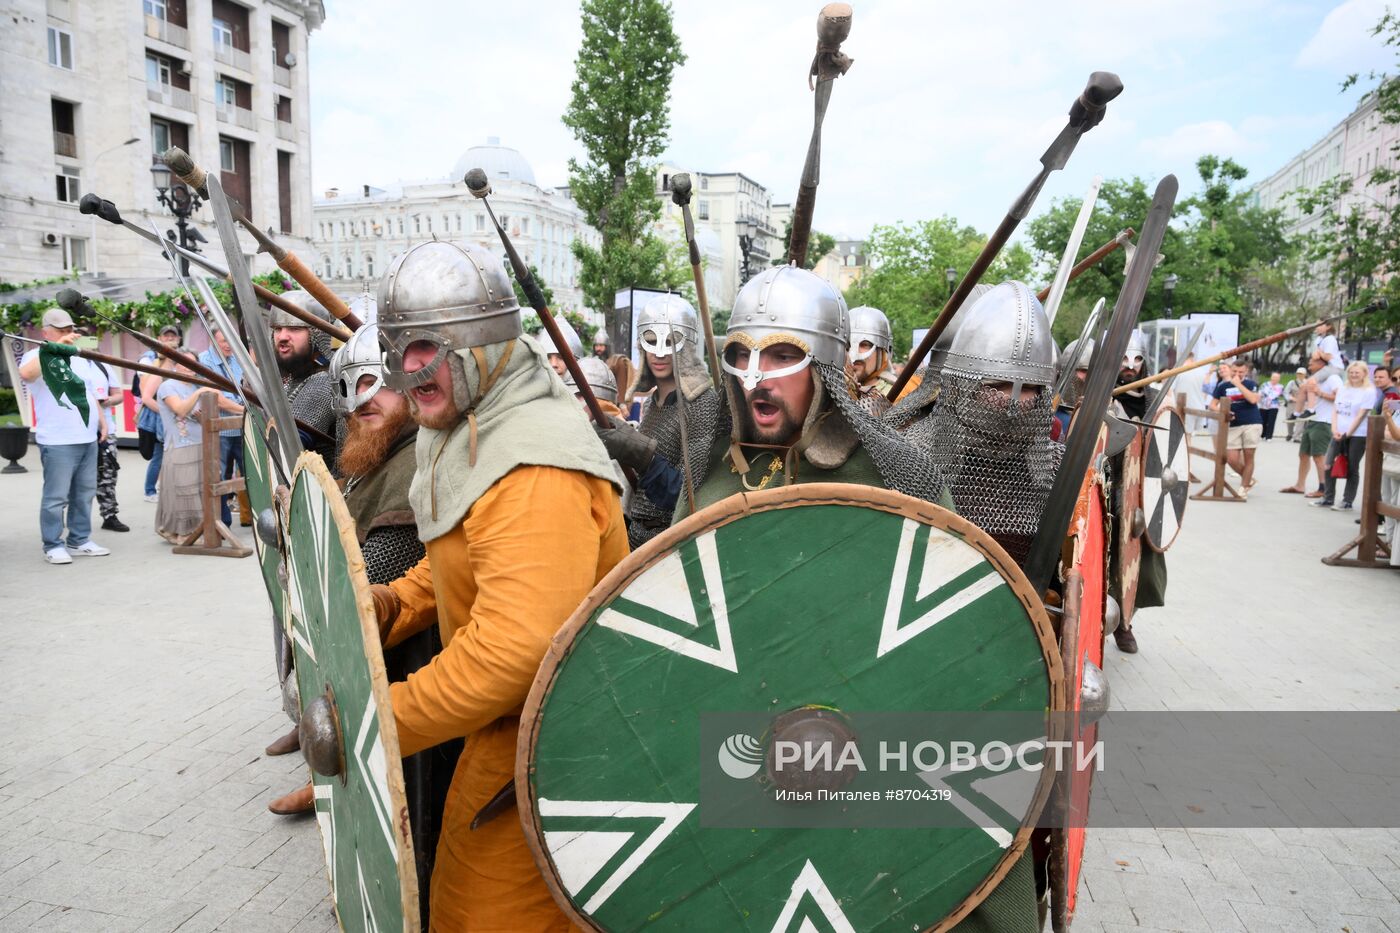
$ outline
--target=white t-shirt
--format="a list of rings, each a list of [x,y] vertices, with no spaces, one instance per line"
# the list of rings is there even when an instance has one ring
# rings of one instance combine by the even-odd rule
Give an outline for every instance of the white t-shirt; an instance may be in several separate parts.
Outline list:
[[[1346,386],[1338,391],[1335,404],[1337,413],[1336,429],[1341,432],[1347,432],[1358,411],[1368,411],[1374,407],[1377,400],[1377,390],[1373,387],[1356,387]],[[1352,437],[1367,437],[1368,425],[1368,417],[1363,416]]]
[[[1327,366],[1336,367],[1341,367],[1343,363],[1338,341],[1335,335],[1330,333],[1319,338],[1315,350],[1328,355],[1325,361]]]
[[[123,389],[123,385],[117,377],[117,370],[109,364],[91,363],[95,372],[96,380],[92,387],[94,393],[100,402],[104,402],[111,398],[113,391],[119,392]],[[115,439],[117,426],[116,413],[118,406],[110,407],[103,406],[103,412],[110,440]]]
[[[1333,401],[1318,396],[1312,421],[1320,421],[1330,426],[1335,405]],[[1338,392],[1344,386],[1340,376],[1333,374],[1318,384],[1319,390],[1331,394]]]
[[[92,443],[97,440],[100,411],[99,402],[93,388],[100,384],[105,398],[107,380],[92,362],[74,355],[68,359],[74,373],[86,383],[89,410],[86,424],[68,399],[63,405],[57,401],[42,378],[24,383],[35,404],[35,434],[37,443],[45,446]],[[37,357],[40,350],[36,347],[21,358],[21,366]]]

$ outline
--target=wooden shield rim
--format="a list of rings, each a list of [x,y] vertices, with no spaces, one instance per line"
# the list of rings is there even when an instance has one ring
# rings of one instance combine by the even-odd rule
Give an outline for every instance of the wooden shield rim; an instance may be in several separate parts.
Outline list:
[[[1121,497],[1118,504],[1119,512],[1113,517],[1117,547],[1113,555],[1112,575],[1110,584],[1115,577],[1119,588],[1119,599],[1123,625],[1130,625],[1136,608],[1136,594],[1140,578],[1142,540],[1146,537],[1145,533],[1134,538],[1131,534],[1133,511],[1142,508],[1142,466],[1146,441],[1143,435],[1145,429],[1140,429],[1130,444],[1122,453],[1124,469],[1116,475],[1121,485]],[[1126,584],[1126,554],[1130,540],[1137,543],[1135,558],[1132,563],[1136,567],[1130,591]],[[1139,466],[1136,471],[1129,470],[1129,458],[1133,456],[1135,448]],[[1132,504],[1126,501],[1129,490],[1136,488],[1136,496]],[[1135,483],[1128,483],[1129,473],[1134,474]]]
[[[575,909],[559,881],[545,846],[530,782],[542,706],[574,642],[595,611],[683,541],[757,513],[809,506],[830,505],[866,507],[907,518],[957,534],[974,547],[996,568],[1026,610],[1039,641],[1050,689],[1049,717],[1052,732],[1057,730],[1068,703],[1059,646],[1043,604],[1017,563],[982,529],[945,508],[879,487],[837,483],[810,483],[736,494],[690,515],[628,555],[600,580],[551,641],[523,708],[517,742],[515,783],[518,810],[527,844],[543,879],[559,907],[573,923],[585,929],[601,931],[606,929]],[[942,933],[959,923],[1003,880],[1018,858],[1026,853],[1040,813],[1051,795],[1055,775],[1047,769],[1039,780],[1032,805],[1009,846],[992,871],[953,910],[923,933]]]
[[[366,661],[371,673],[371,693],[376,703],[380,735],[388,765],[387,774],[392,810],[396,815],[397,858],[405,933],[413,933],[420,928],[419,888],[412,836],[407,826],[407,808],[400,750],[381,648],[373,652],[365,650]],[[360,545],[353,530],[355,526],[340,489],[321,456],[313,451],[304,451],[298,458],[292,477],[292,495],[304,471],[319,485],[331,511],[342,548],[345,553],[361,631],[363,650],[372,644],[379,648],[381,639]],[[339,925],[345,928],[335,896],[335,887],[330,887]]]
[[[1181,445],[1184,453],[1186,481],[1189,487],[1190,467],[1190,438],[1185,431],[1185,424],[1174,409],[1164,407],[1158,413],[1153,423],[1161,428],[1160,422],[1165,421],[1169,424],[1174,421],[1179,425],[1182,433]],[[1181,514],[1178,518],[1175,531],[1171,539],[1160,545],[1152,540],[1150,532],[1150,516],[1148,516],[1148,524],[1143,537],[1149,547],[1156,553],[1166,553],[1179,535],[1187,505],[1183,505]],[[1147,467],[1147,459],[1145,452],[1142,459],[1143,475],[1145,480]],[[1189,503],[1189,494],[1185,500]]]
[[[1051,846],[1048,870],[1051,918],[1054,930],[1067,929],[1069,921],[1068,892],[1068,830],[1064,827],[1052,827],[1050,834]],[[1061,662],[1068,676],[1072,664],[1077,664],[1079,651],[1079,622],[1083,593],[1083,579],[1078,569],[1070,569],[1065,581],[1065,605],[1060,644]],[[1058,772],[1055,778],[1052,805],[1059,808],[1060,814],[1068,814],[1071,804],[1071,790],[1067,772]],[[1074,703],[1070,684],[1066,681],[1067,700]]]

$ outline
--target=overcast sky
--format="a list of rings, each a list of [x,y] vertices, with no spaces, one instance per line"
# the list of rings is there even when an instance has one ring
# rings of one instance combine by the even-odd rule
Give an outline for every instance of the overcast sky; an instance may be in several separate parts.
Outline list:
[[[873,225],[949,214],[989,232],[1038,167],[1038,158],[1065,120],[1068,105],[1093,69],[1118,72],[1126,88],[1101,125],[1083,139],[1065,171],[1056,174],[1036,207],[1043,210],[1052,197],[1081,194],[1093,177],[1179,175],[1184,196],[1197,188],[1193,161],[1206,151],[1234,157],[1260,180],[1314,141],[1356,106],[1358,92],[1338,93],[1346,72],[1386,67],[1395,59],[1369,33],[1385,1],[1177,0],[1161,3],[856,0],[853,29],[844,47],[856,63],[836,84],[826,123],[815,227],[843,236],[862,237]],[[310,38],[314,190],[445,177],[462,151],[492,135],[525,154],[542,186],[566,183],[568,158],[581,152],[563,123],[580,35],[576,6],[532,0],[488,5],[475,0],[326,0],[327,23]],[[743,171],[787,202],[795,193],[813,116],[805,75],[815,44],[816,0],[673,0],[677,31],[688,59],[674,81],[668,158],[696,171]]]

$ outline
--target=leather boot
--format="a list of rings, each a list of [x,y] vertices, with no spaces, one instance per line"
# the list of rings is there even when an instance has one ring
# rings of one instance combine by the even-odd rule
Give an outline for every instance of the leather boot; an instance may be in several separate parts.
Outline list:
[[[1138,647],[1137,642],[1130,628],[1121,625],[1113,634],[1116,646],[1122,652],[1128,654],[1134,654],[1138,652]]]
[[[312,784],[308,783],[304,786],[272,801],[268,806],[270,812],[280,815],[294,815],[314,811],[314,793]]]
[[[250,527],[253,522],[252,508],[245,490],[238,490],[237,497],[239,514],[240,526],[245,527]]]
[[[291,731],[266,747],[265,752],[268,756],[279,756],[300,750],[298,729],[294,727]]]

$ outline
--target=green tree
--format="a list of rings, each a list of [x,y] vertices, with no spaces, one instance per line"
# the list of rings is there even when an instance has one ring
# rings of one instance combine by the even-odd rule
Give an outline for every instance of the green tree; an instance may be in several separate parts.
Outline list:
[[[528,264],[528,271],[539,288],[547,307],[553,312],[557,313],[561,310],[555,307],[553,299],[553,291],[540,275],[537,268],[534,264]],[[520,283],[516,278],[513,266],[507,261],[506,270],[511,279],[513,288],[518,302],[523,310],[531,307],[524,291]]]
[[[811,271],[821,259],[835,248],[836,242],[834,236],[815,230],[811,230],[809,236],[809,245],[803,268]],[[790,218],[785,224],[783,239],[783,247],[779,255],[771,260],[771,266],[787,265],[791,245],[792,224]]]
[[[660,212],[652,166],[666,145],[669,129],[669,96],[674,69],[686,60],[673,27],[671,6],[662,0],[584,0],[582,7],[583,40],[576,59],[571,101],[562,119],[585,149],[585,161],[569,160],[571,193],[603,240],[598,249],[576,239],[571,248],[580,265],[580,279],[587,303],[606,314],[612,336],[618,338],[618,324],[611,312],[615,293],[626,286],[662,287],[668,246],[651,229]]]
[[[963,271],[969,268],[988,239],[973,227],[960,225],[955,219],[947,216],[912,224],[876,225],[866,243],[867,272],[846,292],[847,303],[853,307],[867,304],[881,309],[891,321],[897,358],[910,353],[913,329],[927,327],[943,307],[950,293],[945,270],[950,267]],[[1032,265],[1031,254],[1019,244],[1012,244],[999,255],[982,280],[993,284],[1008,279],[1027,279]]]

